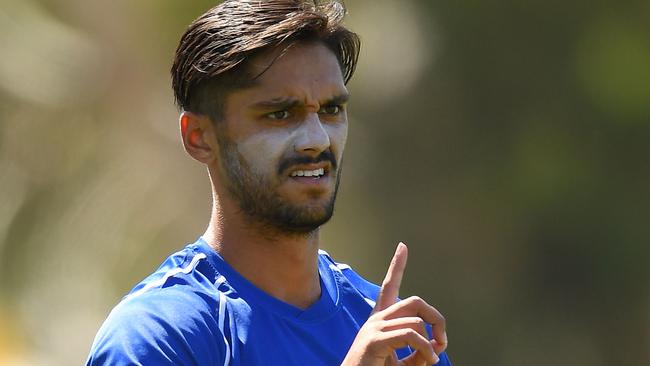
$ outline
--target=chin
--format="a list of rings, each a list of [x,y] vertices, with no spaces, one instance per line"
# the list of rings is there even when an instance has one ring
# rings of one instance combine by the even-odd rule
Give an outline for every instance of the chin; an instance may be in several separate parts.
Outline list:
[[[272,225],[285,232],[306,233],[312,232],[330,220],[333,214],[333,202],[328,202],[324,204],[314,205],[305,207],[305,206],[298,207],[294,206],[289,209],[282,210],[281,214],[272,218]]]

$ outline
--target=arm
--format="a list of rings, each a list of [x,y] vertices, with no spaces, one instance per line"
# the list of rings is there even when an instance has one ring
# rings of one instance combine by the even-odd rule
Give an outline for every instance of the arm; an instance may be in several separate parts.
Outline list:
[[[416,366],[436,364],[439,360],[439,354],[443,352],[447,346],[447,338],[445,328],[445,319],[437,310],[418,297],[412,297],[396,302],[407,259],[407,248],[403,243],[399,243],[384,280],[373,312],[367,321],[360,330],[341,366],[360,366],[411,365]],[[401,360],[397,360],[395,350],[407,346],[415,350],[412,354]],[[429,340],[425,324],[430,324],[432,328],[433,339]]]

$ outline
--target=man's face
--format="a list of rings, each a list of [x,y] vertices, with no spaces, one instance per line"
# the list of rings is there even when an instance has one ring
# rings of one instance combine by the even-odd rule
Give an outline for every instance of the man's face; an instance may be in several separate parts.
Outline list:
[[[340,165],[347,134],[347,117],[345,106],[348,96],[337,59],[333,53],[322,44],[296,44],[282,54],[271,52],[259,56],[251,61],[252,74],[261,74],[254,86],[231,93],[226,100],[223,121],[217,122],[217,133],[220,150],[220,174],[224,185],[247,217],[255,222],[286,232],[310,232],[329,220],[332,214],[340,173]]]

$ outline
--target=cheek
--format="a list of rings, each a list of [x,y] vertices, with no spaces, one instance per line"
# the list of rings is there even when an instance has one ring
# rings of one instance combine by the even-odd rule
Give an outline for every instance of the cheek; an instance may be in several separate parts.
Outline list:
[[[286,134],[280,133],[273,134],[267,133],[265,134],[257,134],[246,138],[238,142],[238,150],[247,162],[252,170],[256,172],[266,174],[275,172],[279,160],[283,155],[285,151],[288,138]]]
[[[328,133],[330,137],[330,143],[332,147],[333,152],[337,157],[337,161],[341,160],[347,139],[348,129],[347,123],[343,124],[340,124],[329,126]]]

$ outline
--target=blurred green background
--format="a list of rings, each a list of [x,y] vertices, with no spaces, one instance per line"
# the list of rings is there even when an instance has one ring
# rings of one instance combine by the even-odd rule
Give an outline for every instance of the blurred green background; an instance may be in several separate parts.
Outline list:
[[[482,1],[348,0],[348,24],[364,41],[358,73],[351,83],[350,134],[336,215],[323,231],[323,248],[373,281],[381,281],[396,242],[407,241],[412,252],[401,296],[420,294],[444,313],[448,320],[451,358],[456,365],[650,365],[650,11],[649,1]],[[212,5],[214,1],[146,0],[133,1],[31,0],[0,0],[0,365],[74,365],[83,363],[98,326],[121,297],[169,254],[202,234],[209,217],[210,191],[204,168],[185,155],[178,138],[177,112],[173,104],[168,71],[178,39],[189,22]]]

